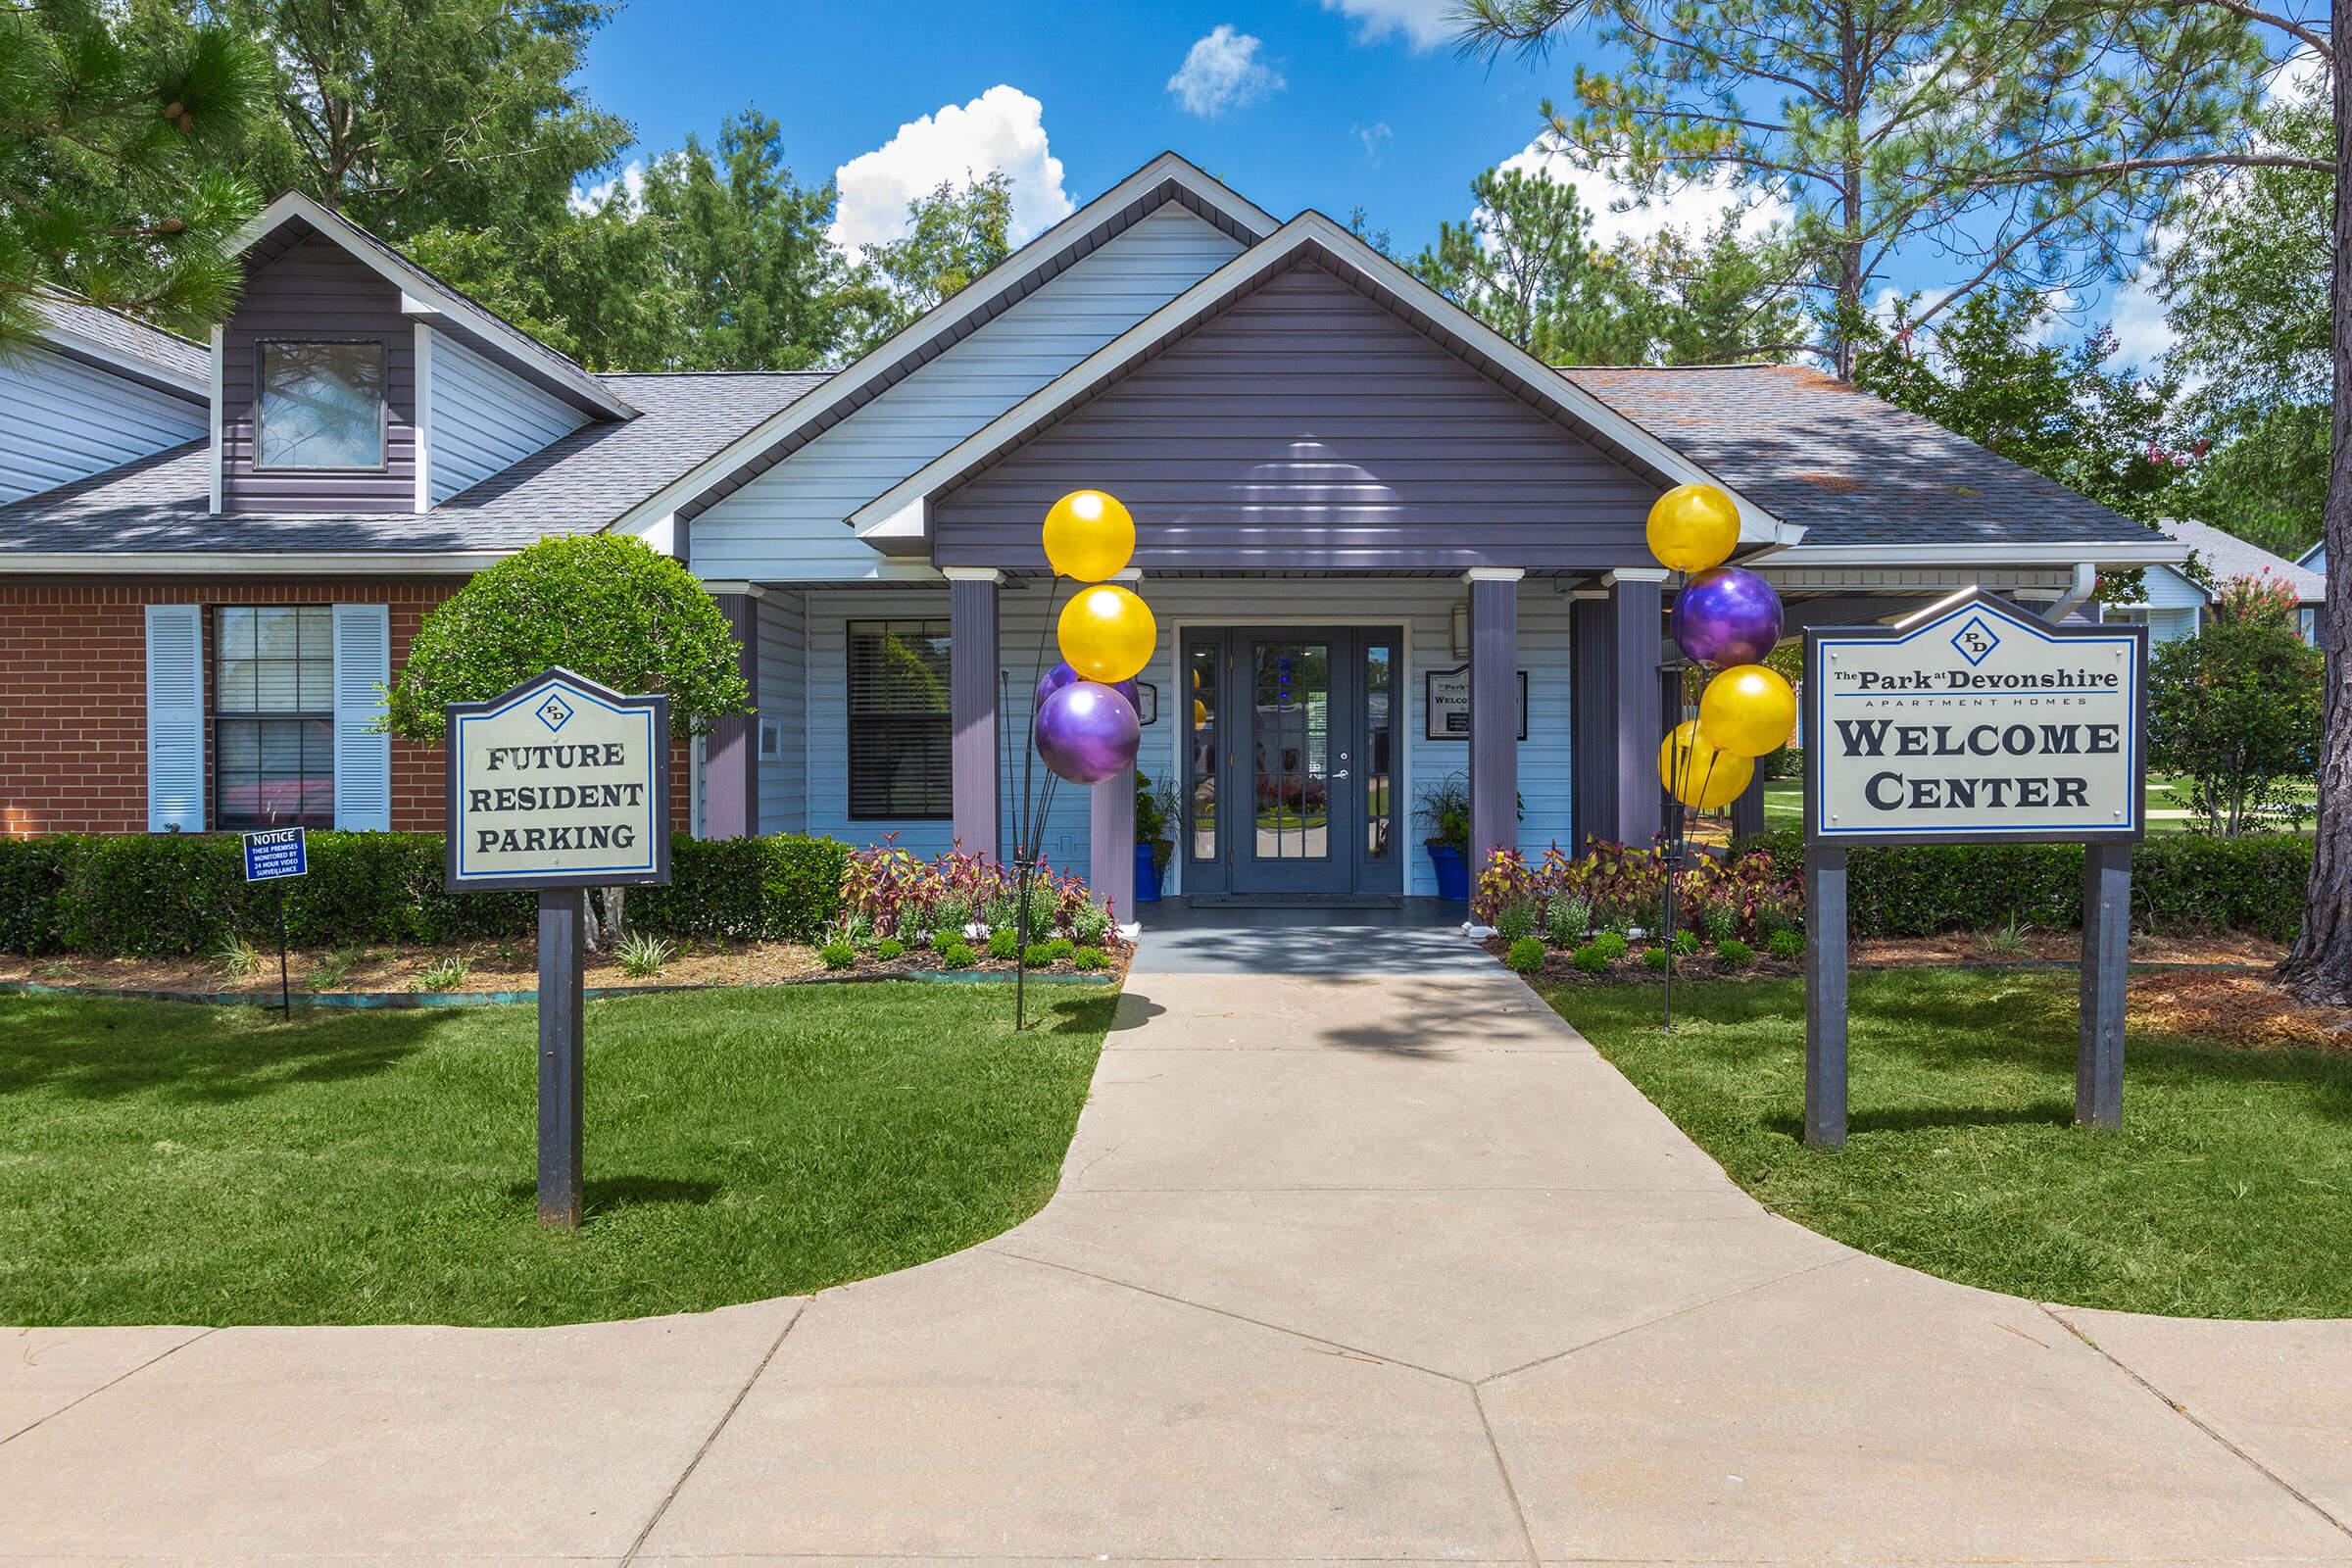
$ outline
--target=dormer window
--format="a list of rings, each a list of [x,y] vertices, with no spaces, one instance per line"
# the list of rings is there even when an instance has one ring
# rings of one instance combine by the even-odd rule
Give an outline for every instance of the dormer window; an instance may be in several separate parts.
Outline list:
[[[380,340],[291,341],[268,340],[260,343],[260,402],[256,466],[261,469],[375,470],[385,466],[385,346]]]

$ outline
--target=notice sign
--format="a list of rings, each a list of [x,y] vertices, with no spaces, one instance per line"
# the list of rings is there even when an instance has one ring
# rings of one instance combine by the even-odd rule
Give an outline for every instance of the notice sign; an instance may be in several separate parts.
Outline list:
[[[245,832],[242,836],[245,880],[250,883],[307,875],[307,853],[306,830],[299,827]]]
[[[665,695],[626,696],[555,668],[487,702],[448,705],[448,887],[551,889],[668,882],[668,701]]]
[[[1806,828],[1812,842],[1910,842],[1978,839],[2071,841],[2136,840],[2143,832],[2146,628],[2137,626],[2054,626],[1987,593],[1972,588],[1892,626],[1814,629],[1806,632],[1803,732]]]

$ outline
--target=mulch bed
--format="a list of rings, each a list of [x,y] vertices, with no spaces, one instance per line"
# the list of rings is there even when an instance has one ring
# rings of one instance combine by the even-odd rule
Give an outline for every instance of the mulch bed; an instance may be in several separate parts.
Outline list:
[[[923,948],[886,961],[865,951],[848,970],[825,970],[812,947],[789,943],[683,943],[655,975],[631,976],[612,953],[589,954],[583,983],[593,989],[781,985],[849,978],[903,978],[944,972],[938,956]],[[424,991],[424,973],[456,956],[467,960],[464,977],[443,990],[471,994],[532,991],[537,983],[535,946],[528,942],[475,942],[437,948],[364,948],[341,974],[335,973],[336,953],[302,950],[289,955],[289,978],[296,999],[314,994],[406,995]],[[115,957],[70,955],[36,957],[0,954],[0,981],[109,990],[274,997],[278,988],[277,954],[267,950],[254,973],[229,976],[215,962],[202,957]],[[1107,968],[1082,972],[1069,960],[1028,970],[1037,974],[1086,975],[1107,981],[1123,978],[1131,949],[1112,948]],[[1011,978],[1015,965],[984,957],[962,974]]]

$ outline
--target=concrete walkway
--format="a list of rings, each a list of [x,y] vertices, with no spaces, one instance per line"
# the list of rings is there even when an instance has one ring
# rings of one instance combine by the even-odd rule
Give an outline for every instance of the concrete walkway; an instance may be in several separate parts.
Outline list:
[[[1224,1563],[2352,1562],[2352,1323],[2187,1323],[2045,1308],[1946,1284],[1852,1252],[1761,1211],[1611,1067],[1498,968],[1372,975],[1350,974],[1139,973],[1125,999],[1055,1200],[1033,1221],[970,1252],[829,1293],[694,1317],[533,1331],[401,1329],[25,1331],[0,1364],[0,1561],[112,1562]]]

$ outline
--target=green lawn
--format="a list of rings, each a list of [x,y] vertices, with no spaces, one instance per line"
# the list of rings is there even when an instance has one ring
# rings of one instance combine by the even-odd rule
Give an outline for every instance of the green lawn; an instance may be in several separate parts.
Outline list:
[[[534,1211],[534,1008],[301,1011],[289,1025],[259,1009],[44,998],[0,1003],[0,1323],[550,1323],[710,1308],[895,1270],[980,1242],[1034,1212],[1051,1194],[1112,1010],[1110,988],[1032,987],[1032,1031],[1012,1035],[1010,986],[894,983],[727,991],[593,1002],[587,1010],[587,1222],[576,1234],[541,1230]]]
[[[1678,985],[1674,1034],[1659,1034],[1655,986],[1559,986],[1550,1003],[1757,1198],[1782,1214],[1857,1248],[1953,1280],[2038,1299],[2188,1316],[2352,1316],[2352,1275],[2341,1255],[2352,1227],[2352,1054],[2227,1049],[2134,1031],[2129,1039],[2124,1131],[2097,1135],[2072,1126],[2076,981],[2072,975],[1938,968],[1852,975],[1850,1143],[1841,1152],[1810,1152],[1801,1145],[1803,997],[1798,981]]]
[[[2152,773],[2147,780],[2146,800],[2148,831],[2155,833],[2187,831],[2198,824],[2187,812],[2185,795],[2174,778]],[[1767,827],[1796,828],[1802,825],[1802,779],[1790,778],[1766,781],[1764,808]],[[2309,835],[2314,829],[2308,816],[2296,830]],[[2305,798],[2316,800],[2316,787]]]

